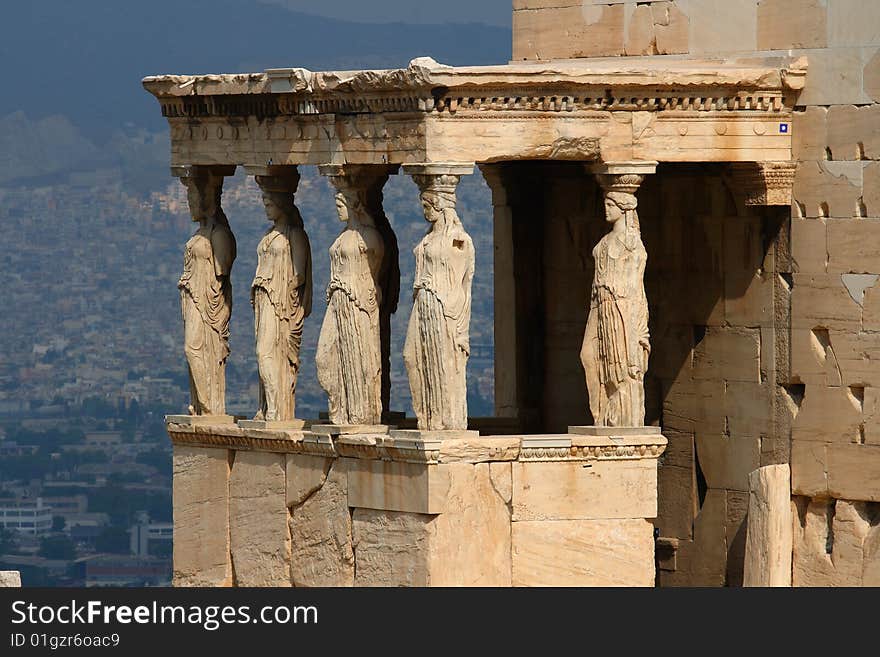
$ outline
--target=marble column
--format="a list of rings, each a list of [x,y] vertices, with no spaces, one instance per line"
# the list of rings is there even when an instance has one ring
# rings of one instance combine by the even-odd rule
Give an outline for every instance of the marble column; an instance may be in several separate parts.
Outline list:
[[[405,164],[403,170],[412,176],[419,188],[422,208],[429,225],[428,232],[414,249],[415,269],[413,305],[404,348],[404,359],[407,370],[412,398],[420,432],[463,432],[467,430],[467,399],[466,366],[470,351],[469,332],[471,309],[471,290],[475,264],[474,246],[456,211],[456,189],[461,176],[473,172],[474,164],[447,163]]]
[[[187,416],[173,416],[178,423],[211,422],[215,423],[232,422],[233,418],[225,413],[225,367],[229,353],[229,325],[232,307],[231,271],[236,255],[236,242],[221,204],[223,178],[234,174],[235,166],[182,165],[172,167],[171,172],[186,187],[190,214],[199,227],[185,245],[183,273],[178,283],[184,327],[184,351],[188,367],[191,397]]]
[[[593,249],[594,273],[591,289],[589,314],[581,354],[581,361],[585,371],[590,407],[595,427],[642,427],[645,421],[645,401],[644,380],[650,353],[650,338],[648,328],[648,306],[644,284],[647,255],[641,236],[638,218],[636,192],[646,175],[655,172],[657,162],[606,162],[588,165],[588,170],[595,175],[604,192],[604,211],[610,230]]]
[[[494,253],[493,268],[494,308],[508,309],[508,314],[501,321],[496,317],[494,324],[494,403],[496,416],[516,418],[519,414],[518,384],[520,364],[517,357],[518,323],[516,319],[517,297],[515,267],[513,202],[510,198],[509,189],[512,183],[504,174],[504,163],[480,164],[481,172],[492,194],[493,214],[493,235]]]

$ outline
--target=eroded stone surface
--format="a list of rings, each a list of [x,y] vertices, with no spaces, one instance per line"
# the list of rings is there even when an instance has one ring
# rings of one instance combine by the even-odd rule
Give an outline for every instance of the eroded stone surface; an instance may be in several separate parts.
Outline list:
[[[290,575],[293,586],[350,586],[354,585],[355,563],[352,542],[352,520],[347,498],[347,476],[344,460],[339,460],[332,467],[324,482],[314,493],[290,508],[289,528],[291,545]]]
[[[863,586],[863,573],[867,572],[871,578],[876,571],[876,528],[872,529],[871,516],[866,503],[834,499],[795,498],[793,504],[793,569],[792,582],[794,586]]]
[[[808,385],[802,404],[792,426],[792,439],[797,440],[809,440],[827,442],[842,442],[847,443],[859,441],[862,422],[862,403],[849,387],[829,387]]]
[[[760,465],[760,439],[756,437],[730,437],[699,433],[696,436],[697,453],[702,471],[710,488],[744,491],[749,491],[748,475]]]
[[[232,567],[230,558],[229,489],[229,450],[182,446],[176,445],[173,451],[173,516],[175,531],[173,550],[173,585],[178,586],[232,586]]]
[[[510,437],[498,436],[489,438],[444,440],[440,449],[440,459],[441,463],[465,462],[469,463],[507,461],[514,461],[520,453],[520,437]]]
[[[236,586],[290,586],[290,566],[291,544],[288,529],[288,513],[286,501],[285,455],[276,453],[240,451],[236,453],[229,481],[230,545]]]
[[[782,50],[792,48],[824,48],[827,43],[827,9],[825,0],[762,0],[758,3],[757,14],[757,47],[761,50]]]
[[[654,459],[641,459],[629,461],[518,463],[513,463],[513,520],[564,520],[610,518],[654,518],[657,514],[657,468]]]
[[[352,532],[354,553],[357,565],[354,586],[428,586],[430,581],[428,553],[431,530],[430,526],[436,516],[401,512],[366,509],[355,509],[352,516],[353,524]]]
[[[512,523],[513,562],[513,586],[654,586],[653,527],[647,520],[626,519],[622,520],[597,520],[524,521]]]
[[[352,507],[429,514],[442,513],[445,509],[449,492],[449,475],[452,465],[415,463],[365,459],[346,459],[349,485],[349,501]]]
[[[473,464],[449,464],[450,488],[445,510],[431,525],[429,568],[429,582],[431,586],[511,586],[511,515],[506,501],[496,488],[490,473],[490,463]]]

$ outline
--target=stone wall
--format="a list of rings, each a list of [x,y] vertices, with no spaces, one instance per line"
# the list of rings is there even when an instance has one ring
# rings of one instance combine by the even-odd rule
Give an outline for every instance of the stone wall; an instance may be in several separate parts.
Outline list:
[[[777,369],[787,367],[789,294],[788,219],[778,209],[738,207],[722,166],[664,164],[644,182],[639,192],[639,219],[649,261],[645,277],[653,348],[647,380],[647,423],[660,424],[670,443],[660,465],[658,528],[664,544],[677,546],[674,555],[660,549],[659,580],[665,584],[723,585],[742,583],[749,473],[761,465],[788,462],[791,418],[795,407],[789,390],[777,384]],[[601,191],[580,164],[528,163],[496,166],[492,184],[505,183],[513,228],[513,261],[530,274],[516,277],[516,299],[531,311],[516,314],[521,347],[517,371],[530,373],[520,397],[533,432],[553,432],[590,422],[584,374],[579,358],[593,273],[592,249],[606,230]]]
[[[318,440],[309,432],[244,430],[232,425],[212,427],[168,425],[174,445],[174,586],[183,586],[654,586],[653,518],[657,512],[657,460],[667,441],[659,434],[630,437],[598,437],[573,435],[484,437],[437,441],[425,448],[399,444],[386,435],[354,435]]]
[[[737,584],[741,577],[727,556],[741,551],[742,518],[746,512],[748,469],[790,458],[795,519],[793,584],[876,584],[880,481],[880,393],[880,109],[880,3],[857,0],[687,0],[644,2],[597,0],[514,0],[514,60],[624,56],[636,67],[671,58],[695,59],[807,56],[808,74],[792,123],[793,159],[798,161],[790,219],[790,233],[779,245],[790,248],[790,259],[756,269],[741,267],[738,281],[732,267],[758,257],[755,231],[766,231],[768,219],[719,222],[713,229],[741,235],[721,249],[694,242],[695,250],[683,255],[714,266],[710,259],[727,256],[724,304],[716,304],[696,337],[689,377],[702,383],[679,394],[679,376],[663,394],[663,425],[670,444],[660,476],[660,527],[669,538],[661,555],[661,582],[672,584]],[[662,382],[675,372],[661,352],[662,344],[688,343],[687,326],[657,342],[651,367]],[[709,413],[715,424],[690,428],[697,412],[676,421],[675,408],[682,398],[695,411],[725,405],[727,413]],[[682,296],[684,311],[709,308],[714,286],[698,286]],[[639,197],[650,262],[658,259],[649,242],[649,179]],[[661,204],[657,220],[664,226],[678,222],[675,207]],[[775,330],[752,314],[763,305],[773,305]],[[690,500],[685,491],[698,488],[697,500]],[[768,329],[774,331],[772,347],[767,340]]]

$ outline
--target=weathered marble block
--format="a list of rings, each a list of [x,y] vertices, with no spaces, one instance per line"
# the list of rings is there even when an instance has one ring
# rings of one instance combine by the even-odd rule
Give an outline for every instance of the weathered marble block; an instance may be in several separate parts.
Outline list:
[[[173,585],[178,586],[232,586],[232,571],[229,542],[229,493],[230,451],[226,449],[198,447],[175,444],[173,458],[173,512],[174,530],[173,553]]]
[[[744,573],[744,586],[767,586],[786,587],[791,586],[792,544],[791,479],[789,464],[763,466],[749,474],[750,494]]]
[[[230,547],[236,585],[241,586],[290,586],[290,562],[291,548],[288,525],[285,455],[280,453],[249,451],[237,451],[235,455],[231,471],[229,486]]]

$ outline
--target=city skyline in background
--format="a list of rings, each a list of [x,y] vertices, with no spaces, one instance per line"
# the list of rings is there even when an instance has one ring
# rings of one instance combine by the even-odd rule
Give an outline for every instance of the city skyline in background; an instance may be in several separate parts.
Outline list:
[[[0,567],[22,571],[24,585],[158,584],[170,577],[171,449],[162,416],[184,410],[189,396],[177,287],[185,243],[193,231],[182,185],[168,174],[169,130],[154,99],[140,85],[146,74],[259,71],[269,67],[302,66],[315,70],[406,66],[413,57],[427,55],[449,64],[504,64],[510,55],[510,28],[479,24],[483,5],[455,10],[464,25],[431,25],[431,12],[394,14],[395,2],[381,3],[389,22],[364,22],[357,11],[346,21],[331,17],[346,3],[323,3],[320,16],[301,13],[304,2],[283,7],[254,0],[157,0],[148,4],[97,0],[49,1],[8,6],[0,32],[0,71],[10,92],[0,96],[0,220],[8,231],[0,249],[6,308],[0,324]],[[256,185],[241,170],[225,184],[224,206],[238,241],[238,258],[233,268],[232,354],[227,367],[230,410],[246,416],[256,410],[258,381],[253,346],[253,316],[248,299],[258,241],[268,225]],[[459,208],[477,249],[468,394],[474,414],[486,414],[492,408],[492,253],[490,192],[478,173],[462,182]],[[316,306],[306,324],[297,406],[302,416],[313,418],[327,406],[314,374],[314,348],[323,315],[324,288],[329,267],[326,251],[340,229],[329,184],[311,167],[302,167],[303,180],[297,198],[313,246]],[[425,232],[416,185],[401,174],[386,185],[385,209],[399,237],[402,294],[392,330],[392,409],[412,413],[401,354],[412,283],[412,248]],[[400,26],[405,18],[422,22]]]

